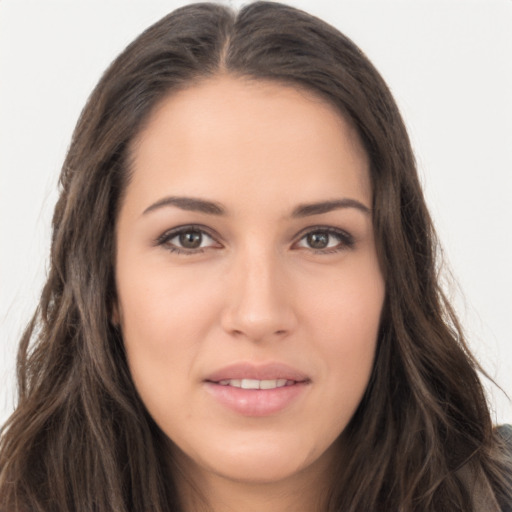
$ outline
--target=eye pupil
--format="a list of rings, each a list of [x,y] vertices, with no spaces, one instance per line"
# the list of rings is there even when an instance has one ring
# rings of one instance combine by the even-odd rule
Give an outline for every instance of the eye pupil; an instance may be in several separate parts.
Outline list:
[[[188,249],[194,249],[200,247],[202,242],[202,233],[199,231],[189,231],[179,234],[179,241],[181,246]]]
[[[307,242],[310,247],[316,249],[322,249],[327,247],[329,243],[329,234],[321,232],[314,232],[307,235]]]

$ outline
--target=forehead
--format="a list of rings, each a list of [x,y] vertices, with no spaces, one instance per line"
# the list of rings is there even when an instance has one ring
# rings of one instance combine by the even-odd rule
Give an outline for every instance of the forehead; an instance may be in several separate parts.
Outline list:
[[[265,196],[269,202],[276,192],[286,193],[286,197],[293,197],[296,202],[305,202],[345,193],[362,196],[369,202],[371,193],[367,157],[356,131],[335,108],[314,93],[279,83],[222,76],[210,79],[170,95],[157,106],[132,146],[132,179],[128,188],[137,190],[139,196],[153,196],[158,193],[218,196],[219,202],[225,199],[221,196],[236,193],[240,200],[252,201],[258,196]]]

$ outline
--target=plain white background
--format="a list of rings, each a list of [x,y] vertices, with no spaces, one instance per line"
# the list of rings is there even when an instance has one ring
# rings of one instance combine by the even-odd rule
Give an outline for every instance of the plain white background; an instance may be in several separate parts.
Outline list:
[[[287,2],[322,17],[353,39],[373,61],[392,89],[405,118],[414,145],[427,200],[445,250],[445,259],[458,284],[448,288],[468,334],[470,344],[486,369],[512,398],[512,118],[512,0],[403,0],[397,1],[291,0]],[[9,416],[15,401],[15,353],[19,336],[36,305],[46,272],[52,210],[57,197],[57,178],[79,111],[104,69],[126,45],[147,26],[186,1],[67,0],[0,0],[0,424]],[[512,422],[512,405],[502,393],[487,383],[496,422]],[[220,2],[236,6],[242,2]]]

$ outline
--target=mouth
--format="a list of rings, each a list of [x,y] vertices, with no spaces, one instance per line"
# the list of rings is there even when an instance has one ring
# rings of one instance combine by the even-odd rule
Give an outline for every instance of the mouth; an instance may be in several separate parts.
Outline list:
[[[271,379],[267,380],[249,379],[225,379],[215,383],[224,386],[229,386],[249,390],[268,390],[285,387],[295,385],[297,381],[285,379]]]
[[[231,411],[244,416],[258,417],[276,415],[289,407],[305,394],[311,383],[311,379],[301,371],[287,365],[276,363],[257,366],[250,364],[243,363],[229,366],[211,374],[204,382],[208,393],[215,398],[217,402]]]
[[[240,362],[229,365],[211,373],[207,376],[205,380],[216,384],[237,387],[245,389],[271,389],[310,381],[309,376],[302,371],[287,364],[275,362],[263,364],[256,364],[245,362]]]

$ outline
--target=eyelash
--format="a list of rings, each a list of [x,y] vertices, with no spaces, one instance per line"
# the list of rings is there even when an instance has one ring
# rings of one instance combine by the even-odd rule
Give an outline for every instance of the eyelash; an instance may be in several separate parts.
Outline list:
[[[205,235],[216,242],[216,237],[209,232],[204,226],[198,225],[188,225],[184,226],[181,226],[165,232],[161,236],[157,238],[155,245],[160,246],[164,246],[166,250],[176,254],[191,255],[202,253],[205,248],[189,249],[170,244],[169,241],[183,234],[194,232],[199,233],[203,236]]]
[[[309,250],[316,254],[330,254],[353,248],[355,241],[353,236],[349,233],[343,230],[329,226],[311,226],[299,233],[297,242],[294,242],[294,246],[301,242],[309,235],[317,233],[327,234],[330,237],[335,237],[339,243],[334,247],[317,249],[310,247],[302,247],[301,249]],[[164,246],[165,249],[173,253],[185,255],[191,255],[203,253],[208,247],[201,247],[190,249],[177,246],[169,243],[172,239],[184,234],[193,232],[198,233],[202,236],[206,236],[218,244],[216,237],[209,232],[204,226],[198,225],[188,225],[175,228],[164,233],[156,239],[155,246]]]
[[[298,241],[293,244],[295,245],[305,239],[309,235],[317,233],[326,234],[331,237],[335,237],[339,242],[336,246],[331,248],[315,249],[311,247],[304,247],[304,249],[310,250],[317,254],[333,254],[344,250],[353,248],[355,244],[355,239],[351,234],[341,229],[330,226],[324,226],[321,225],[317,226],[312,226],[298,234]]]

